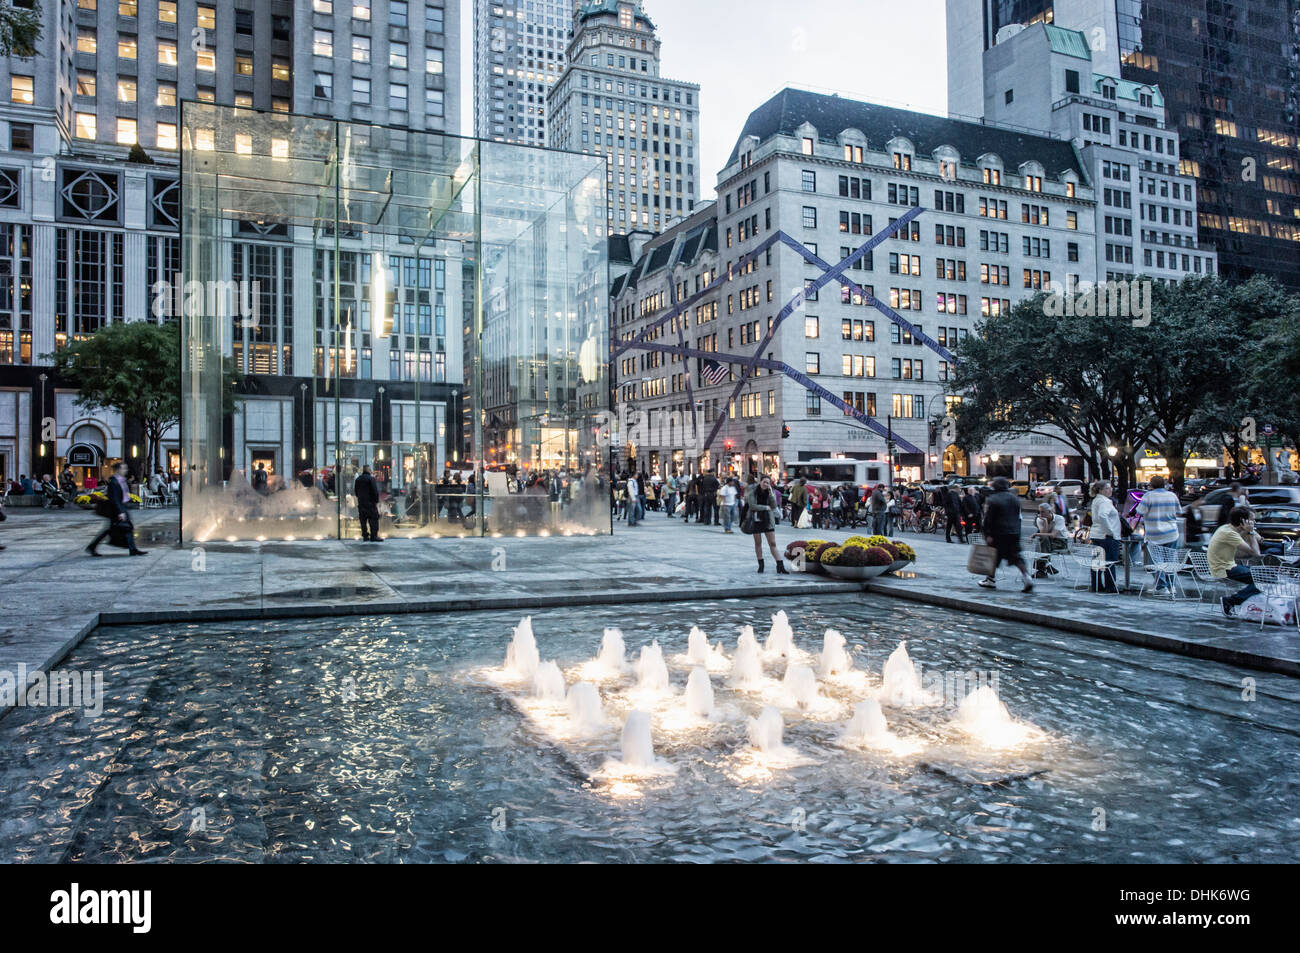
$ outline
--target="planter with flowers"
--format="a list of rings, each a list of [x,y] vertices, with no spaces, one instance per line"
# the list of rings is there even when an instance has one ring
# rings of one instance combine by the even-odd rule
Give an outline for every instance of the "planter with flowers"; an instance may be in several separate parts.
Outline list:
[[[879,546],[865,546],[847,541],[841,546],[832,546],[820,553],[820,561],[827,573],[838,578],[859,581],[866,581],[886,572],[894,561],[893,554]]]
[[[895,561],[886,572],[894,573],[915,562],[916,558],[916,552],[910,545],[902,541],[890,541],[887,549],[895,555]]]

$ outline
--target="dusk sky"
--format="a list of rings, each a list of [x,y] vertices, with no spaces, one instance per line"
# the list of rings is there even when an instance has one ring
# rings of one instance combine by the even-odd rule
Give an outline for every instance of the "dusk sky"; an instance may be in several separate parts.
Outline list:
[[[712,198],[717,175],[730,152],[750,112],[786,85],[941,114],[946,114],[946,54],[944,0],[913,0],[898,4],[875,0],[644,0],[642,7],[655,23],[663,44],[661,74],[667,78],[701,84],[701,189],[703,198]],[[472,131],[472,3],[464,4],[463,129]]]

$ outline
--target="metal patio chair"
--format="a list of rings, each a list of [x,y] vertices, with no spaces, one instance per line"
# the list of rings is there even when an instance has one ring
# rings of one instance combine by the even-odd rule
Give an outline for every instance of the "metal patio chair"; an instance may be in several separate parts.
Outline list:
[[[1113,574],[1114,567],[1120,564],[1120,560],[1111,560],[1106,557],[1104,548],[1090,543],[1073,543],[1069,544],[1070,563],[1072,570],[1071,585],[1078,588],[1080,572],[1085,573],[1085,580],[1090,588],[1092,571],[1101,572],[1109,571]]]
[[[1288,567],[1266,566],[1251,566],[1250,571],[1253,585],[1271,602],[1274,598],[1289,601],[1300,632],[1300,571]],[[1262,628],[1269,612],[1265,611],[1261,613],[1260,623]]]
[[[1145,565],[1146,574],[1138,595],[1139,600],[1147,591],[1154,595],[1160,594],[1158,588],[1162,579],[1167,579],[1170,599],[1187,598],[1186,590],[1181,588],[1180,573],[1187,565],[1188,551],[1175,546],[1165,546],[1154,544],[1147,544],[1148,559]],[[1198,601],[1201,594],[1199,585],[1194,573],[1189,577],[1197,590]]]
[[[1208,553],[1203,550],[1189,550],[1186,555],[1193,579],[1196,583],[1202,599],[1208,594],[1211,598],[1207,605],[1221,608],[1223,597],[1234,594],[1241,586],[1235,580],[1214,577],[1209,566]]]

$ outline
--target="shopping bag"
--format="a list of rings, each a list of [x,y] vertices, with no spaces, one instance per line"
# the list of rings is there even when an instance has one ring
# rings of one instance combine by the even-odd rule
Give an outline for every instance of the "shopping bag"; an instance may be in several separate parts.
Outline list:
[[[981,544],[976,544],[971,546],[967,567],[969,573],[990,576],[995,573],[998,563],[997,550],[992,546]]]
[[[797,524],[797,528],[802,529],[810,528],[812,525],[812,520],[809,509],[805,509],[801,514]]]
[[[1236,608],[1234,613],[1238,618],[1257,623],[1261,622],[1261,616],[1264,623],[1290,627],[1296,625],[1295,606],[1294,601],[1281,597],[1269,597],[1261,593],[1251,596]]]
[[[682,502],[678,503],[675,509],[675,514],[683,514],[686,509],[686,503],[684,499]]]

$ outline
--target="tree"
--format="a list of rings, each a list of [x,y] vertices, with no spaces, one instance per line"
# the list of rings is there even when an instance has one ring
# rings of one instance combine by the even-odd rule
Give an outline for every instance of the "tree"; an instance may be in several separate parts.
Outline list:
[[[977,324],[976,332],[960,345],[953,388],[963,399],[955,408],[959,446],[971,454],[994,438],[1034,435],[1063,440],[1087,461],[1091,478],[1116,475],[1121,492],[1132,469],[1132,454],[1147,441],[1158,425],[1142,406],[1141,391],[1134,368],[1150,356],[1144,347],[1147,328],[1135,327],[1130,318],[1064,315],[1041,293]],[[1116,447],[1114,459],[1107,451]]]
[[[41,6],[34,0],[26,4],[17,4],[4,0],[0,0],[0,56],[14,56],[25,59],[36,56],[36,45],[42,37]]]
[[[146,458],[152,467],[159,464],[159,449],[164,432],[178,423],[180,416],[180,349],[179,326],[176,322],[157,324],[146,320],[108,324],[92,336],[72,343],[44,358],[51,361],[60,376],[75,383],[79,391],[76,404],[84,408],[105,407],[140,421],[146,436]]]
[[[1279,435],[1289,441],[1292,447],[1300,448],[1300,391],[1295,384],[1300,378],[1300,296],[1288,293],[1273,281],[1256,276],[1239,287],[1236,302],[1259,345],[1243,354],[1240,372],[1248,382],[1246,400],[1249,415],[1255,417],[1261,428],[1265,422],[1273,424]]]

